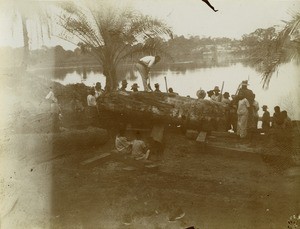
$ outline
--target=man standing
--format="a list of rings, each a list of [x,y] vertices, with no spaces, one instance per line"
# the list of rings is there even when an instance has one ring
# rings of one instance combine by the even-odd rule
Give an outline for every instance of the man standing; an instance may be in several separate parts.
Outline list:
[[[262,118],[262,127],[263,131],[267,132],[269,130],[270,126],[270,114],[268,110],[266,109],[268,109],[267,105],[263,105],[262,108],[264,112]]]
[[[160,56],[146,56],[142,58],[141,58],[135,66],[136,70],[140,73],[143,83],[144,89],[144,91],[151,91],[151,90],[148,86],[147,81],[149,77],[149,74],[150,68],[160,61]]]
[[[237,130],[237,134],[240,138],[244,138],[248,135],[247,134],[248,116],[250,107],[250,105],[248,101],[245,97],[245,95],[241,95],[239,98],[238,105],[237,113],[238,117]]]
[[[128,84],[126,79],[124,79],[123,81],[122,79],[121,88],[120,87],[119,91],[126,92],[126,89]]]
[[[97,104],[95,96],[95,90],[91,90],[93,89],[89,90],[89,93],[87,97],[87,116],[90,123],[89,124],[93,126],[94,125],[98,123],[98,113]]]

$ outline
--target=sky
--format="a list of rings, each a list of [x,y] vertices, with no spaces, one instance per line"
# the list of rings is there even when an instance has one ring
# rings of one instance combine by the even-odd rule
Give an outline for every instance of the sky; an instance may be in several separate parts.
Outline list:
[[[210,0],[210,3],[219,11],[215,12],[208,7],[202,0],[114,0],[105,0],[110,2],[114,1],[118,6],[123,5],[129,5],[143,13],[164,20],[172,29],[174,34],[187,36],[214,37],[224,37],[240,39],[243,34],[251,33],[258,28],[267,28],[275,25],[282,29],[284,24],[281,20],[290,20],[292,12],[300,11],[300,1],[280,0]],[[0,18],[0,28],[1,32],[0,41],[0,46],[22,46],[22,41],[21,30],[15,27],[14,34],[12,32],[11,19],[5,14],[1,13]],[[50,40],[45,39],[45,46],[53,46],[59,44],[68,49],[74,49],[74,46],[55,37]],[[31,40],[31,48],[35,49],[43,44],[34,37]],[[33,33],[34,29],[34,25],[29,32]]]

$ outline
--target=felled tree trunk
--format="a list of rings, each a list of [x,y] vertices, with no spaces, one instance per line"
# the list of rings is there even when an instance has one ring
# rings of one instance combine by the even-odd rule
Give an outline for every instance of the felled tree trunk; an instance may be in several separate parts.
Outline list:
[[[189,128],[196,129],[208,129],[213,130],[220,129],[224,129],[225,119],[225,106],[221,103],[205,100],[201,100],[164,93],[148,92],[112,92],[103,96],[98,102],[99,107],[100,109],[125,115],[133,121],[148,120],[148,121],[153,120],[163,122],[172,123],[178,125],[184,125]]]

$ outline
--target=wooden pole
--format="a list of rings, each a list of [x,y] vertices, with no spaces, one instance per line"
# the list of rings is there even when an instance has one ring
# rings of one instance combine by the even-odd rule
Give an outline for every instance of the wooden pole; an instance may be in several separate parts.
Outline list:
[[[222,102],[223,92],[224,85],[224,81],[223,80],[222,84],[220,97],[219,101]]]
[[[164,76],[165,81],[166,91],[168,94],[168,89],[166,76]]]

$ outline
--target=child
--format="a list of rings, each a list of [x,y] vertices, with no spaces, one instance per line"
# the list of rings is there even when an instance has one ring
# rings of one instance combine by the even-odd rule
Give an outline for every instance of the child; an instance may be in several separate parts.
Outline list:
[[[136,135],[136,139],[132,141],[132,156],[137,160],[147,160],[149,156],[150,150],[147,150],[147,148],[145,142],[141,140],[140,132],[137,132]]]

